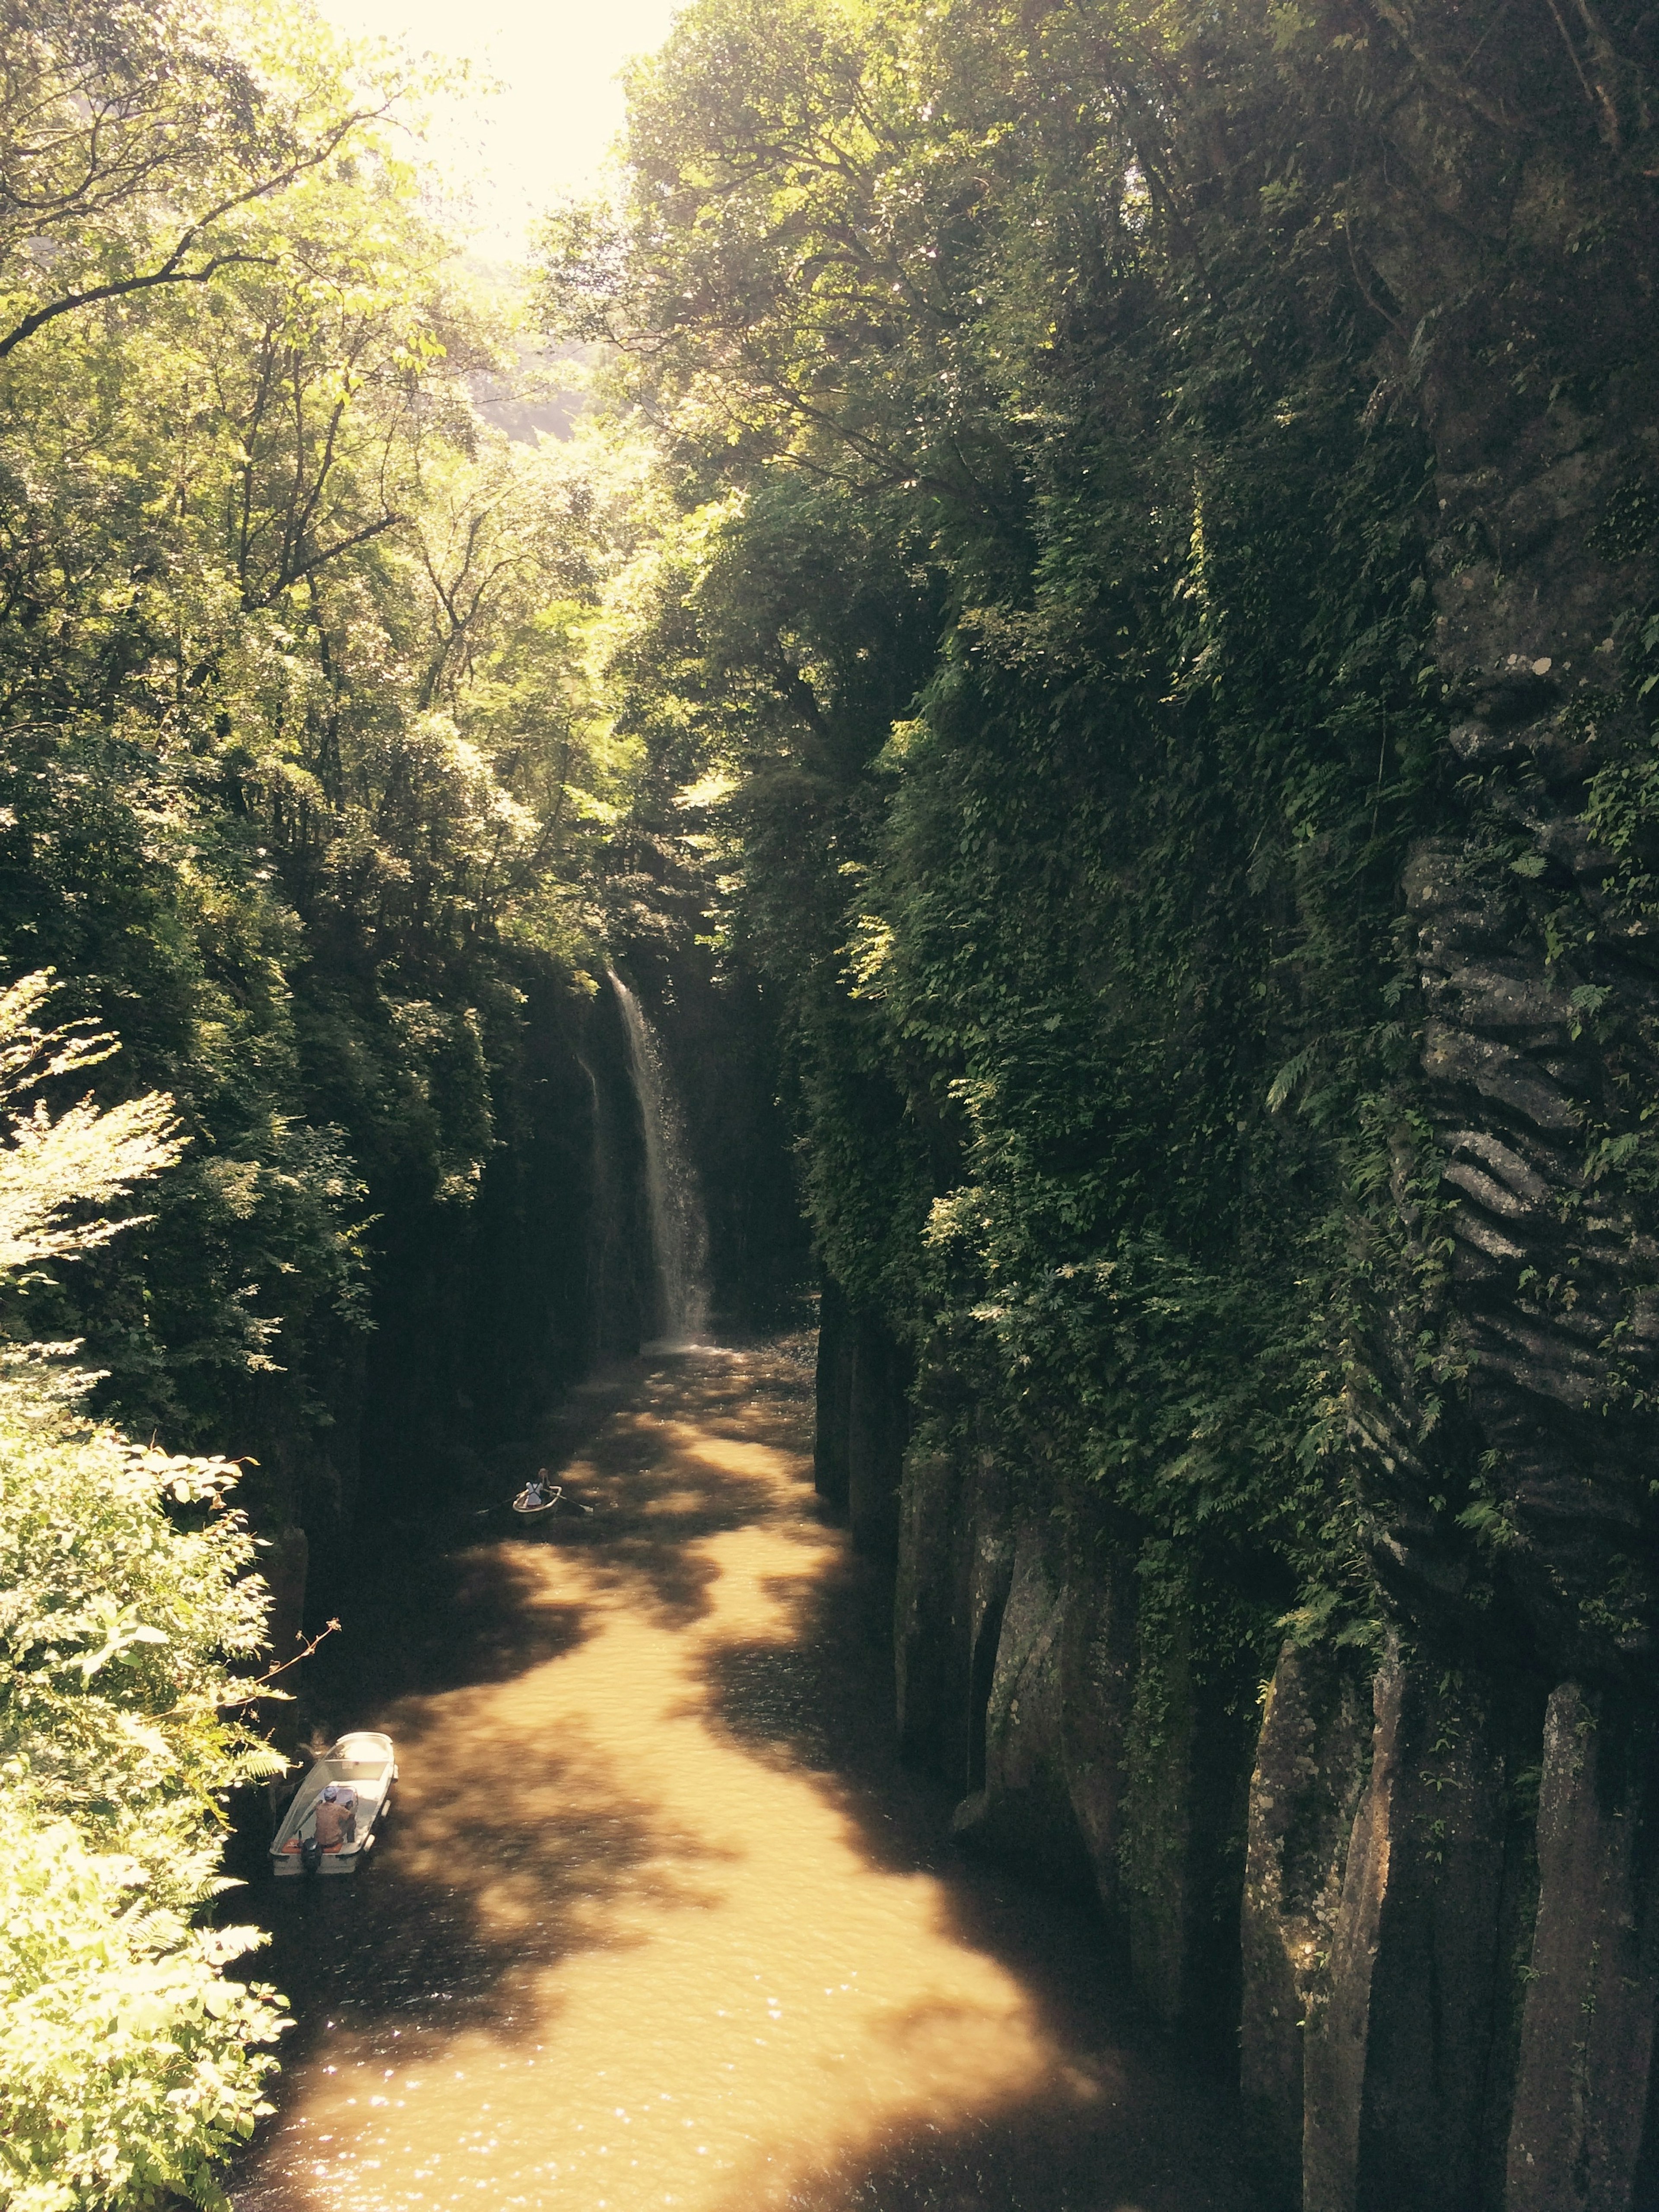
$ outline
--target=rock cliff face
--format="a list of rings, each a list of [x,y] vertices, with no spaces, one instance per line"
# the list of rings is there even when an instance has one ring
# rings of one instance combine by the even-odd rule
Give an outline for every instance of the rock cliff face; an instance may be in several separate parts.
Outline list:
[[[325,1452],[293,1411],[293,1378],[261,1376],[249,1419],[259,1443],[264,1574],[271,1589],[270,1648],[283,1659],[340,1604],[353,1575],[354,1536],[382,1516],[398,1516],[445,1500],[504,1450],[516,1466],[549,1404],[595,1364],[634,1353],[644,1333],[649,1298],[637,1112],[613,1001],[545,984],[528,998],[521,1054],[505,1067],[494,1105],[501,1141],[470,1204],[434,1204],[417,1193],[392,1194],[380,1229],[374,1329],[366,1354],[352,1347],[330,1401]],[[278,1747],[292,1751],[306,1719],[301,1705],[272,1706],[264,1719]]]
[[[707,1213],[711,1325],[717,1334],[738,1336],[793,1317],[810,1261],[786,1119],[777,1097],[776,1044],[769,1008],[739,963],[718,971],[708,949],[690,940],[702,921],[693,915],[667,942],[640,937],[617,950],[655,1028],[685,1117],[686,1140]]]
[[[1396,236],[1373,251],[1402,313],[1387,367],[1417,405],[1434,450],[1436,501],[1428,559],[1456,796],[1439,833],[1419,842],[1401,884],[1422,996],[1422,1105],[1433,1129],[1443,1206],[1432,1225],[1400,1206],[1414,1236],[1449,1230],[1455,1247],[1442,1314],[1462,1377],[1462,1425],[1431,1463],[1390,1449],[1410,1389],[1410,1352],[1382,1316],[1376,1416],[1368,1427],[1367,1491],[1377,1574],[1413,1620],[1465,1626],[1471,1570],[1441,1533],[1433,1504],[1452,1458],[1490,1462],[1504,1522],[1495,1599],[1513,1651],[1546,1671],[1645,1680],[1653,1652],[1655,1584],[1649,1489],[1653,1425],[1644,1408],[1658,1335],[1651,1212],[1638,1186],[1604,1172],[1655,1093],[1658,963],[1642,902],[1609,896],[1645,832],[1607,802],[1645,746],[1634,711],[1638,618],[1654,602],[1654,510],[1659,496],[1659,351],[1655,346],[1654,185],[1625,157],[1617,110],[1575,163],[1470,118],[1449,143],[1444,109],[1405,104],[1384,145],[1421,181]]]
[[[1659,509],[1658,214],[1645,95],[1614,70],[1583,82],[1596,112],[1574,155],[1446,91],[1428,18],[1384,8],[1416,62],[1355,191],[1376,214],[1366,246],[1389,323],[1374,405],[1415,408],[1434,455],[1430,547],[1452,799],[1403,872],[1399,906],[1420,988],[1422,1047],[1413,1122],[1399,1132],[1395,1218],[1407,1255],[1437,1282],[1426,1304],[1379,1293],[1349,1401],[1353,1482],[1389,1632],[1382,1655],[1287,1642],[1267,1685],[1192,1659],[1168,1624],[1138,1621],[1133,1550],[1048,1472],[912,1451],[897,1490],[896,1632],[899,1724],[908,1747],[959,1785],[958,1834],[1045,1878],[1089,1882],[1126,1934],[1136,1981],[1162,2021],[1235,2049],[1266,2197],[1306,2212],[1638,2212],[1659,2203],[1659,1708],[1655,1697],[1657,1242],[1643,1132],[1659,1088],[1659,951],[1630,872],[1652,865],[1641,810],[1619,811],[1644,747],[1632,719],[1640,631],[1655,605],[1654,519]],[[858,1460],[845,1374],[874,1325],[830,1304],[822,1489],[841,1495]],[[1438,1424],[1424,1419],[1424,1333],[1434,1337],[1447,1403]],[[896,1434],[898,1407],[862,1426]]]
[[[1040,1880],[1091,1890],[1124,1934],[1134,1980],[1156,2017],[1191,2042],[1237,2063],[1264,2203],[1319,2212],[1641,2209],[1659,2201],[1650,2066],[1659,1994],[1659,1718],[1646,1692],[1630,1683],[1547,1682],[1547,1669],[1462,1663],[1397,1632],[1378,1668],[1352,1653],[1285,1645],[1263,1698],[1249,1677],[1200,1680],[1178,1650],[1150,1651],[1128,1550],[1079,1519],[1019,1511],[1016,1487],[991,1456],[911,1453],[903,1467],[895,1560],[897,1723],[907,1750],[958,1788],[956,1835]],[[819,1486],[847,1479],[831,1438]]]
[[[816,1487],[829,1504],[847,1516],[856,1548],[879,1558],[891,1559],[897,1538],[899,1486],[908,1428],[908,1367],[890,1332],[872,1314],[854,1312],[832,1279],[825,1279],[820,1305],[817,1399]]]

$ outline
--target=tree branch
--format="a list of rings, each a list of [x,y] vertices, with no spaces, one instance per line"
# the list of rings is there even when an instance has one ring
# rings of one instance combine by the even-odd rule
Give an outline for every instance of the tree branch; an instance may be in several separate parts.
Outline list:
[[[321,550],[284,574],[257,605],[266,607],[273,604],[279,592],[307,578],[332,560],[406,521],[409,518],[401,513],[391,513]]]
[[[275,257],[238,251],[220,255],[198,270],[168,269],[88,289],[83,292],[68,295],[26,317],[0,340],[0,361],[50,322],[64,314],[110,300],[129,296],[168,284],[205,283],[228,265],[272,265]]]
[[[354,112],[329,131],[321,143],[276,174],[219,202],[185,228],[158,269],[65,295],[26,315],[0,342],[0,361],[51,322],[65,314],[107,300],[125,297],[171,284],[206,283],[223,267],[238,264],[270,264],[275,257],[234,251],[218,255],[202,270],[190,270],[181,266],[194,245],[211,226],[243,207],[282,191],[327,161],[355,129],[386,112],[382,108]]]

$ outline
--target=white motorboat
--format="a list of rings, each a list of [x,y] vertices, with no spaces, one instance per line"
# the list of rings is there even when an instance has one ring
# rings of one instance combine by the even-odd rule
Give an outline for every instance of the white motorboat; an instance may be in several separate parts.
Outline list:
[[[553,1510],[561,1501],[562,1486],[555,1485],[533,1499],[528,1486],[512,1499],[512,1510],[521,1517],[532,1517]]]
[[[345,1735],[308,1771],[295,1796],[270,1847],[273,1873],[280,1876],[297,1876],[306,1872],[329,1875],[354,1874],[374,1844],[376,1824],[384,1814],[398,1771],[392,1739],[380,1732],[356,1731]],[[331,1784],[349,1786],[356,1796],[355,1826],[343,1840],[328,1847],[319,1845],[315,1834],[315,1814],[325,1790]]]

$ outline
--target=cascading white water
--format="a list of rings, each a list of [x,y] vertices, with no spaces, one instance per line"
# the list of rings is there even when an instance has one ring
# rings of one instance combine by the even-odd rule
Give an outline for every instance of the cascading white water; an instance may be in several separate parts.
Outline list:
[[[701,1192],[689,1154],[679,1103],[654,1030],[629,988],[611,970],[608,978],[617,997],[626,1036],[630,1073],[640,1105],[645,1143],[647,1192],[657,1291],[657,1349],[684,1348],[703,1341],[708,1326],[708,1230]]]

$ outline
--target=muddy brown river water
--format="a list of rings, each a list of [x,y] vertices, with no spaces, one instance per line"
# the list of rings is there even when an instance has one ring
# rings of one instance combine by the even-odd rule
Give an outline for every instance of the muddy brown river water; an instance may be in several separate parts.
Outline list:
[[[386,1554],[335,1596],[346,1626],[318,1658],[313,1696],[330,1725],[386,1728],[398,1741],[402,1778],[387,1830],[356,1880],[261,1886],[254,1905],[274,1934],[263,1968],[290,1996],[299,2018],[269,2120],[232,2182],[237,2212],[387,2212],[489,2205],[614,2212],[1246,2212],[1228,2097],[1136,2020],[1109,1945],[1086,1912],[959,1857],[945,1842],[949,1796],[896,1763],[883,1581],[818,1515],[810,1481],[811,1376],[799,1346],[664,1357],[584,1393],[565,1479],[591,1508],[517,1525],[500,1509],[395,1530]]]

